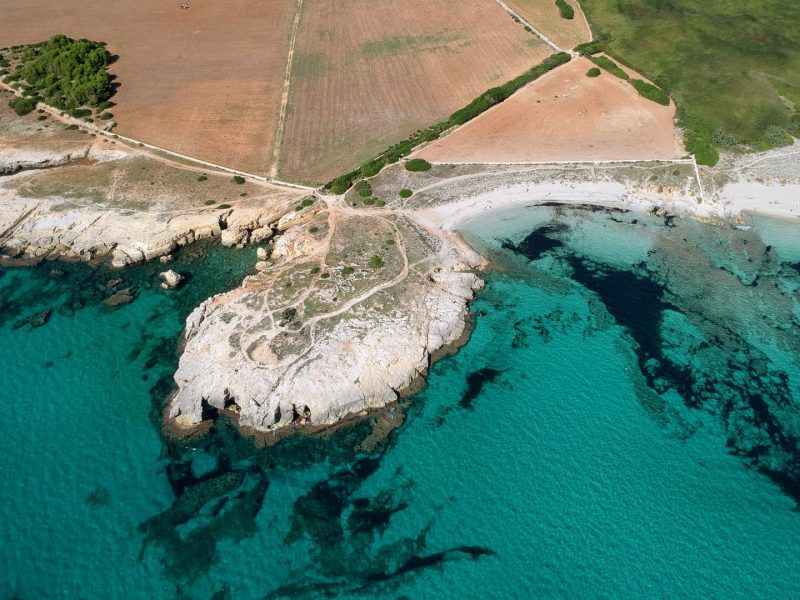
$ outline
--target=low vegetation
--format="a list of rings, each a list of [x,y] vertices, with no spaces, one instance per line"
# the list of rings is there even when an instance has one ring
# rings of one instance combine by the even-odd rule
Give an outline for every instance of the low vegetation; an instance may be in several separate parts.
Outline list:
[[[598,65],[612,74],[628,82],[636,89],[640,96],[657,103],[666,106],[670,104],[670,97],[660,88],[640,79],[631,79],[629,75],[612,60],[604,56],[592,56],[591,60]],[[590,74],[594,69],[587,72],[587,76],[594,77],[599,75],[599,70],[596,75]]]
[[[590,69],[589,69],[586,74],[587,77],[594,78],[600,76],[601,72],[601,71],[598,67],[594,67]]]
[[[594,56],[590,59],[598,66],[619,78],[625,80],[629,80],[629,75],[612,60],[604,56]]]
[[[504,85],[489,89],[464,107],[446,119],[417,132],[405,140],[392,146],[375,158],[369,161],[357,169],[336,178],[326,184],[325,188],[336,195],[343,194],[360,178],[374,176],[387,164],[395,163],[412,152],[418,145],[438,139],[446,131],[454,127],[465,123],[511,96],[516,91],[555,68],[568,62],[571,58],[568,53],[560,52],[550,56],[540,63]]]
[[[555,4],[557,5],[560,14],[562,18],[570,20],[574,18],[575,13],[573,7],[564,0],[555,0]]]
[[[404,188],[399,191],[398,195],[402,198],[406,199],[411,197],[413,194],[412,190],[411,190],[407,188]]]
[[[245,178],[239,175],[234,175],[232,179],[232,181],[236,184],[241,185],[245,183]]]
[[[605,51],[623,64],[631,64],[676,101],[680,126],[684,127],[687,150],[696,154],[698,162],[714,164],[718,158],[718,147],[733,143],[744,149],[764,150],[787,142],[787,134],[800,134],[800,4],[791,0],[741,0],[735,3],[676,0],[653,2],[649,0],[585,0],[584,9],[595,33],[602,39],[591,48],[581,44],[577,49],[580,53]]]

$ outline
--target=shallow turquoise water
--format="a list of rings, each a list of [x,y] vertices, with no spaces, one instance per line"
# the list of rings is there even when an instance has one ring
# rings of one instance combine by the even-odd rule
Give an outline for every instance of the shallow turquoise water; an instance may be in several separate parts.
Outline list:
[[[102,306],[104,276],[74,268],[64,280],[49,277],[53,265],[6,272],[0,279],[0,346],[5,414],[0,477],[1,596],[149,598],[376,596],[440,597],[798,597],[800,590],[796,561],[800,548],[798,439],[800,384],[800,242],[784,224],[761,219],[750,232],[613,212],[545,208],[508,211],[468,224],[464,235],[491,258],[494,268],[472,309],[476,330],[461,352],[434,365],[427,389],[408,404],[406,421],[381,450],[366,454],[356,448],[371,426],[364,422],[328,439],[300,439],[258,451],[221,424],[208,437],[182,445],[161,439],[156,411],[175,361],[175,346],[185,315],[202,297],[228,287],[254,264],[252,254],[219,250],[179,263],[179,270],[197,273],[177,295],[150,286],[155,266],[122,274],[140,288],[134,303],[112,311]],[[55,309],[45,326],[13,328],[17,322],[48,307]],[[75,303],[77,289],[85,307],[67,311],[60,307]]]

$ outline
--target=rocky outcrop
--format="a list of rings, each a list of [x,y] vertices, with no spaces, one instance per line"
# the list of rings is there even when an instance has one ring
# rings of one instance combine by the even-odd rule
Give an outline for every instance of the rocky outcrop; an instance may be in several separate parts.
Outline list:
[[[461,338],[465,328],[468,302],[483,283],[466,265],[458,260],[456,249],[448,245],[431,258],[431,272],[411,272],[408,278],[386,291],[392,295],[390,309],[369,297],[326,320],[301,322],[294,307],[277,313],[281,321],[272,326],[265,308],[270,289],[266,283],[275,273],[261,273],[246,279],[240,288],[207,300],[188,317],[184,335],[185,345],[175,377],[178,389],[167,407],[166,416],[179,430],[199,425],[210,408],[235,412],[241,428],[264,432],[277,430],[292,424],[327,425],[349,416],[396,401],[400,393],[427,371],[432,353]],[[284,235],[292,239],[301,238],[294,228]],[[283,236],[275,243],[275,250],[295,243],[282,243]],[[296,251],[282,256],[296,258]]]
[[[88,155],[92,145],[89,141],[83,144],[70,144],[32,145],[21,148],[0,146],[0,175],[12,174],[24,169],[39,169],[65,165],[74,160],[84,158]]]
[[[161,287],[164,289],[174,289],[178,287],[184,281],[184,276],[171,269],[166,271],[159,274],[159,278],[162,280]]]

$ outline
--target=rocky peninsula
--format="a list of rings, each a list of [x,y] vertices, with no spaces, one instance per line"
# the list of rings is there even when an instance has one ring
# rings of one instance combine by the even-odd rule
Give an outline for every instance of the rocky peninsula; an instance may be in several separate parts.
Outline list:
[[[513,205],[568,204],[612,206],[626,210],[654,211],[672,218],[691,216],[711,221],[734,217],[746,208],[796,218],[797,207],[774,199],[796,185],[797,153],[788,148],[759,157],[729,158],[718,169],[698,171],[688,160],[641,163],[522,165],[437,165],[425,172],[408,172],[401,163],[388,167],[359,188],[338,197],[249,180],[242,184],[227,175],[114,141],[0,114],[0,172],[0,260],[13,265],[48,259],[107,261],[117,267],[165,256],[199,239],[213,239],[227,245],[259,244],[257,272],[234,289],[204,301],[187,319],[175,389],[163,412],[170,428],[190,432],[223,412],[233,417],[244,432],[267,433],[290,427],[321,427],[393,402],[425,375],[434,355],[464,337],[470,300],[482,284],[479,273],[485,262],[454,233],[459,223],[487,211]]]

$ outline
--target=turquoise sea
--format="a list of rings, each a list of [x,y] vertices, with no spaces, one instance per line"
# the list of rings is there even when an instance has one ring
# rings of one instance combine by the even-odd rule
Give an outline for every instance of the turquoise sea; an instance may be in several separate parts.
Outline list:
[[[295,438],[261,450],[220,421],[205,438],[179,443],[161,436],[160,406],[169,391],[183,319],[204,297],[234,286],[255,265],[255,252],[199,246],[183,253],[173,268],[192,275],[182,290],[166,292],[157,286],[158,264],[111,272],[55,262],[27,269],[0,269],[0,398],[4,414],[0,450],[0,598],[281,598],[285,597],[510,598],[800,598],[800,447],[800,238],[796,224],[752,218],[749,231],[623,212],[550,206],[502,211],[465,224],[464,234],[493,264],[485,289],[471,306],[475,329],[466,347],[432,367],[427,389],[395,410],[406,411],[405,423],[369,453],[361,449],[373,423],[361,422],[327,437]],[[134,302],[112,310],[102,302],[122,287],[136,292]]]

